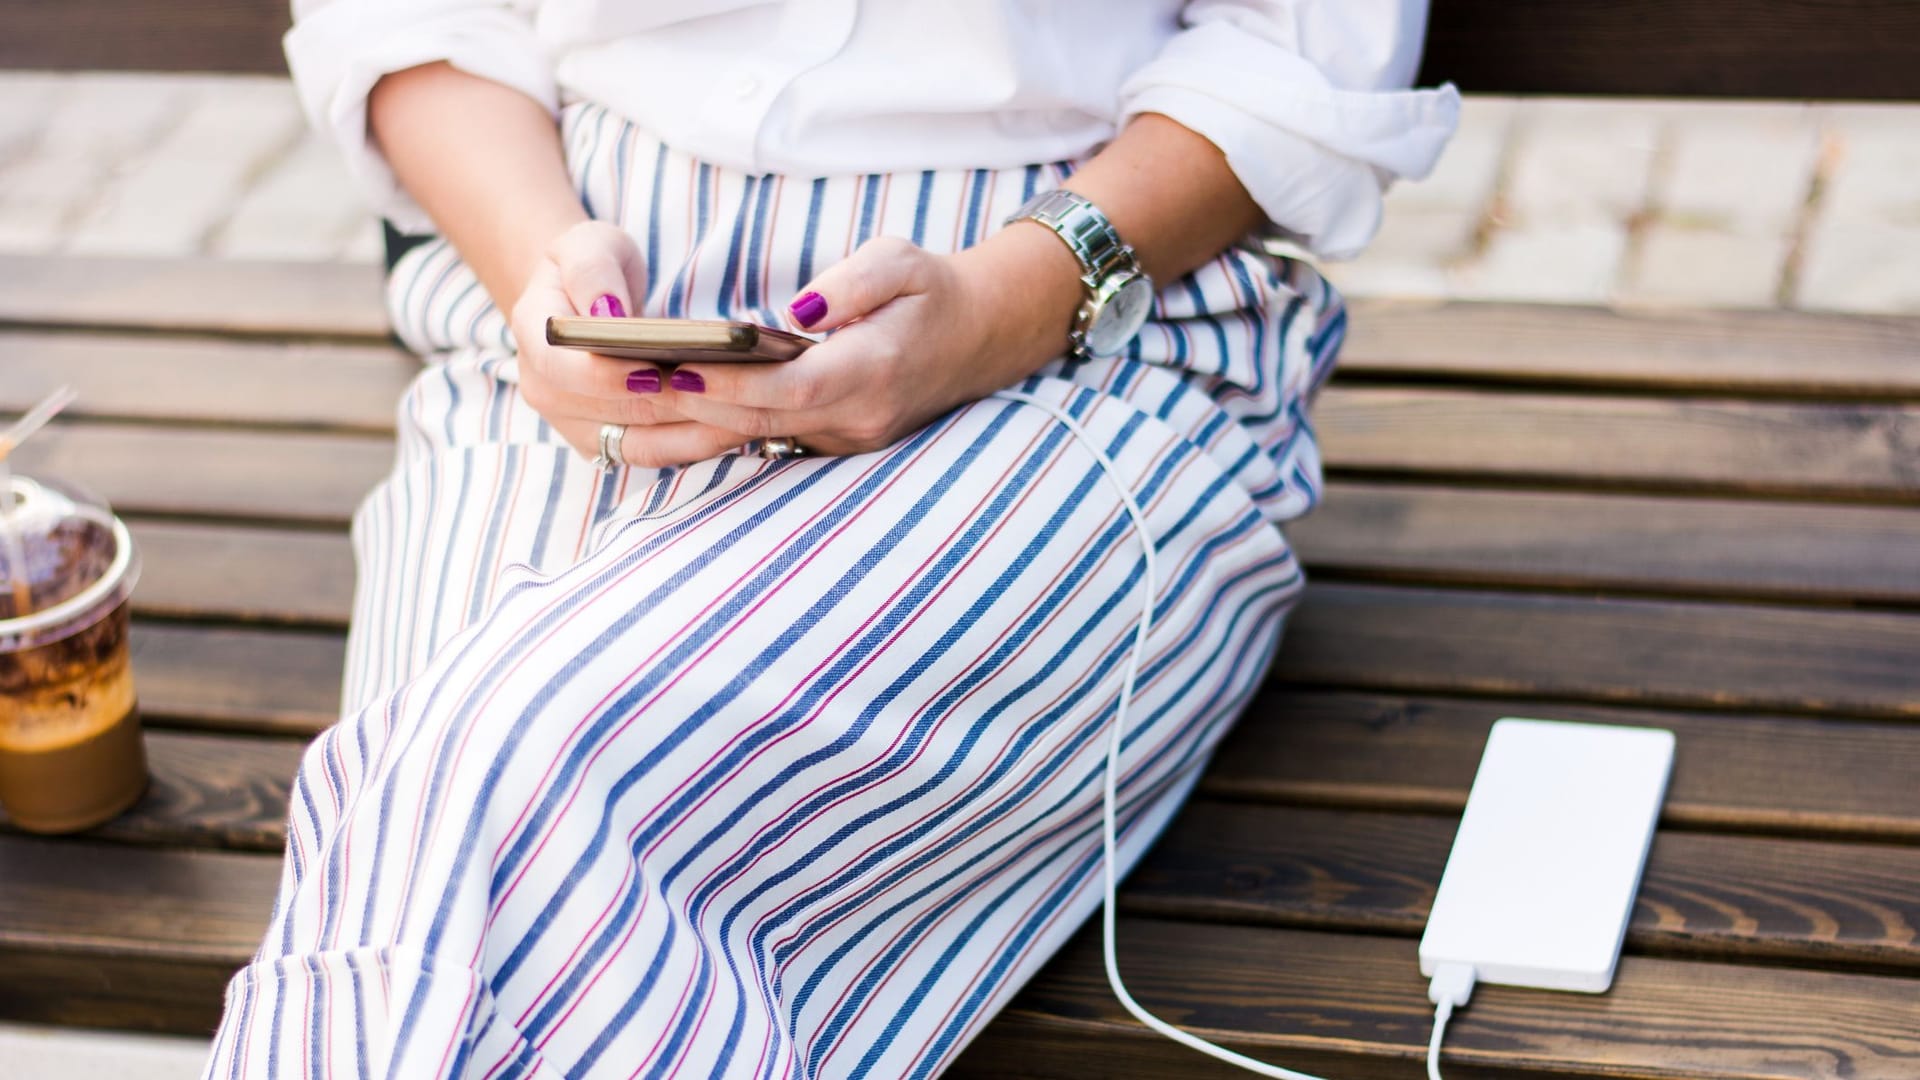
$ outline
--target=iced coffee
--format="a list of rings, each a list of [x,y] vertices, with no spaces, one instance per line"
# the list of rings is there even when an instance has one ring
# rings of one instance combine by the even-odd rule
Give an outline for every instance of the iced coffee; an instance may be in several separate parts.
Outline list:
[[[62,486],[16,476],[9,483],[12,499],[0,503],[0,683],[0,807],[17,827],[38,832],[71,832],[95,826],[123,812],[140,798],[148,782],[128,650],[128,601],[138,564],[126,527],[100,504]]]

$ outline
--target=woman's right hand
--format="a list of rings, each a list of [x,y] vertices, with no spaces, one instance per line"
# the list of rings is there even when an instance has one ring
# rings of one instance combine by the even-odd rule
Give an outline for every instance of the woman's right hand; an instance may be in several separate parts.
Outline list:
[[[610,422],[628,427],[621,449],[624,461],[631,466],[653,468],[701,460],[732,450],[750,441],[747,436],[683,418],[659,402],[663,373],[652,365],[548,345],[544,333],[548,316],[584,314],[625,317],[647,293],[647,268],[635,242],[625,231],[607,222],[583,221],[560,233],[550,244],[512,310],[511,327],[519,346],[519,383],[522,397],[585,459],[597,457],[600,428]]]

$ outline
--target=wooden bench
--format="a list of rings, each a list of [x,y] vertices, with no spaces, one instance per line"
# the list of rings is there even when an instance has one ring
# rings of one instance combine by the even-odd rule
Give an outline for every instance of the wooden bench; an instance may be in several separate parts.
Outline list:
[[[1502,714],[1664,725],[1679,734],[1677,769],[1616,985],[1602,997],[1481,988],[1447,1034],[1448,1078],[1920,1078],[1920,319],[1371,303],[1357,305],[1342,367],[1316,412],[1331,464],[1327,503],[1291,531],[1314,578],[1275,670],[1186,809],[1124,889],[1121,958],[1134,992],[1161,1015],[1258,1057],[1339,1077],[1417,1077],[1431,1018],[1414,950],[1488,726]],[[334,719],[351,580],[345,520],[389,463],[392,405],[414,362],[387,342],[374,271],[362,267],[0,257],[0,410],[16,410],[57,380],[81,392],[74,415],[23,451],[24,467],[86,482],[130,517],[147,562],[136,608],[136,663],[156,786],[136,811],[89,836],[48,840],[0,828],[0,1018],[206,1034],[219,1016],[221,986],[257,943],[277,879],[288,783],[304,741]],[[1745,14],[1750,62],[1724,60],[1710,89],[1920,98],[1917,47],[1920,9],[1889,1],[1659,4],[1525,5],[1439,0],[1434,53],[1474,71],[1472,27],[1512,10],[1516,26],[1560,26],[1573,87],[1513,71],[1463,81],[1483,89],[1700,89],[1701,64],[1666,78],[1638,64],[1624,77],[1591,57],[1643,38],[1674,56],[1673,25]],[[956,1063],[954,1076],[1242,1076],[1139,1028],[1109,995],[1091,930],[1074,941]],[[161,10],[150,2],[33,0],[0,46],[0,64],[46,24]],[[202,24],[231,45],[284,16],[280,5],[224,0]],[[1804,53],[1855,58],[1804,84],[1780,29],[1800,30]],[[137,42],[101,52],[104,32],[73,46],[88,63],[127,66]],[[1812,16],[1854,14],[1851,37]]]

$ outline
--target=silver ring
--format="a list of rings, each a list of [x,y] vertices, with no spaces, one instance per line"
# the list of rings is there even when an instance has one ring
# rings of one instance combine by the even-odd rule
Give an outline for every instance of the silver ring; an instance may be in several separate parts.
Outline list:
[[[807,455],[808,451],[791,437],[776,436],[763,439],[760,445],[760,456],[769,460],[779,460]]]
[[[626,464],[620,450],[627,429],[623,425],[608,423],[601,426],[598,437],[598,454],[591,462],[598,471],[607,472]]]

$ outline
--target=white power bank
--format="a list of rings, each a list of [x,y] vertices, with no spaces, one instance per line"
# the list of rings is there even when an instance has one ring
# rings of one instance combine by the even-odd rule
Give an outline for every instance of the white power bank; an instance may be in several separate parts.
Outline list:
[[[1468,963],[1479,982],[1598,993],[1610,986],[1671,769],[1675,736],[1667,730],[1507,718],[1494,723],[1419,949],[1422,974],[1432,976],[1441,963]]]

